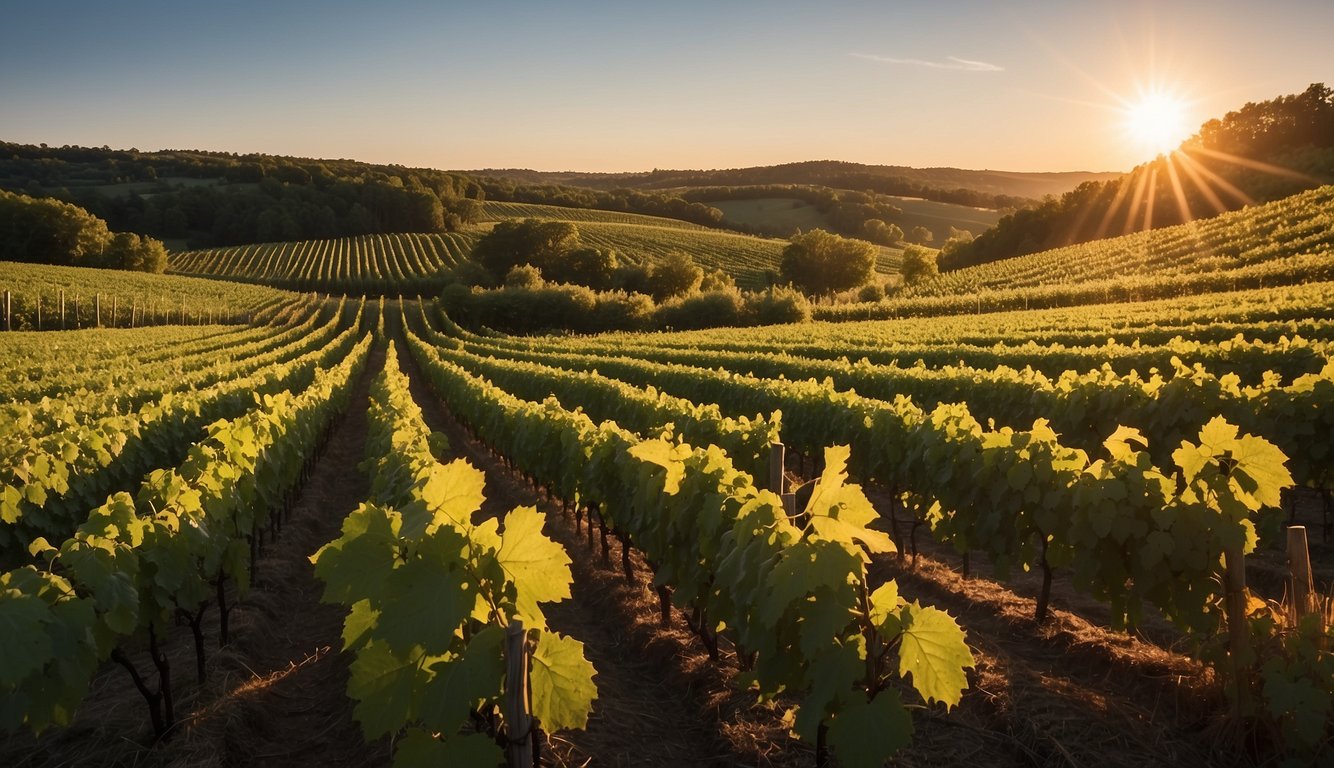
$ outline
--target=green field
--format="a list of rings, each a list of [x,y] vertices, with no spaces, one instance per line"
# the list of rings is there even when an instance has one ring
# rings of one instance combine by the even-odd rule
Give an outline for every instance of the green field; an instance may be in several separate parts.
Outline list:
[[[756,199],[707,201],[708,205],[718,208],[724,212],[724,222],[769,231],[806,230],[831,227],[824,214],[811,204],[797,198],[760,198]],[[950,228],[966,229],[977,235],[995,225],[1002,214],[998,211],[937,202],[918,198],[893,197],[894,204],[903,210],[903,214],[892,221],[907,233],[917,226],[924,226],[933,233],[933,243],[938,246],[949,236]]]

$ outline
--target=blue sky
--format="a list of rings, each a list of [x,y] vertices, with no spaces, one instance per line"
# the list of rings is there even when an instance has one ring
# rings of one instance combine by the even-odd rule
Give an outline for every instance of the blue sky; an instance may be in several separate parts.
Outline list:
[[[71,2],[7,2],[0,32],[0,139],[33,143],[208,149],[356,159],[443,168],[524,167],[597,171],[732,167],[822,158],[889,164],[1025,170],[1124,170],[1152,155],[1127,136],[1122,107],[1151,85],[1175,93],[1190,127],[1244,103],[1302,90],[1310,82],[1334,83],[1334,2],[1309,0],[1257,2],[933,2],[434,2],[333,3]]]

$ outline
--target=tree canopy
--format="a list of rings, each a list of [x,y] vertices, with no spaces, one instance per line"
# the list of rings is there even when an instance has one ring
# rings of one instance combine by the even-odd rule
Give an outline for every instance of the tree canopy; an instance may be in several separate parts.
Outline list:
[[[782,253],[781,276],[808,294],[824,295],[856,287],[869,281],[874,273],[877,251],[874,245],[864,241],[841,237],[819,229],[802,234],[795,235]]]
[[[911,285],[928,279],[938,274],[937,256],[939,252],[929,248],[918,245],[908,245],[904,251],[900,268],[901,274],[906,285]]]
[[[75,266],[110,268],[152,272],[165,271],[168,254],[160,241],[130,233],[111,233],[105,222],[80,207],[55,200],[29,197],[0,190],[0,260]]]

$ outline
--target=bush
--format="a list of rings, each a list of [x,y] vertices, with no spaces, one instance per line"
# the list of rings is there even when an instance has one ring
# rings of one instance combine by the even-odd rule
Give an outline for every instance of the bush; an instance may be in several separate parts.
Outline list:
[[[811,306],[804,294],[790,287],[774,287],[765,291],[748,294],[745,298],[744,317],[748,325],[767,325],[806,322],[810,321],[812,314]]]
[[[700,293],[678,298],[660,305],[656,314],[657,327],[685,330],[724,326],[739,326],[743,318],[744,304],[739,292],[722,290]]]
[[[525,264],[511,268],[505,277],[503,285],[508,288],[529,288],[540,287],[545,284],[541,271],[532,265]]]
[[[652,329],[656,307],[650,296],[640,293],[629,293],[622,291],[617,291],[599,294],[593,322],[598,331],[610,331],[614,330],[639,331]]]
[[[877,280],[869,283],[861,287],[856,294],[856,300],[861,303],[882,301],[886,296],[886,292],[883,283]]]

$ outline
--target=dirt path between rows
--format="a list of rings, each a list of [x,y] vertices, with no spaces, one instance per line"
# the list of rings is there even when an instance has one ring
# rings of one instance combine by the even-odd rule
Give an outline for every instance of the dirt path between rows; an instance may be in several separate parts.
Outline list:
[[[388,764],[390,747],[383,741],[367,745],[353,716],[353,703],[346,694],[349,658],[340,654],[344,607],[319,602],[324,587],[316,578],[308,556],[339,535],[344,518],[369,496],[369,479],[357,468],[365,453],[369,380],[383,367],[385,352],[382,344],[373,350],[365,373],[355,390],[347,412],[331,433],[326,452],[319,458],[293,509],[291,521],[260,562],[253,591],[232,613],[236,639],[223,669],[213,669],[210,674],[227,680],[226,694],[198,715],[179,747],[168,750],[190,765],[251,766],[360,766]]]
[[[757,764],[739,755],[716,729],[717,714],[709,715],[709,695],[722,693],[716,683],[711,691],[686,688],[700,677],[701,654],[689,648],[685,633],[660,630],[648,617],[657,614],[643,587],[630,587],[613,571],[602,568],[562,514],[558,505],[546,500],[493,457],[485,447],[471,439],[434,394],[412,357],[400,348],[400,365],[410,378],[412,394],[431,429],[447,435],[451,452],[485,472],[487,479],[484,513],[502,515],[517,506],[535,505],[549,517],[545,532],[564,546],[573,561],[572,599],[545,608],[552,629],[584,642],[586,655],[596,668],[597,699],[587,730],[552,735],[549,756],[559,766],[725,766]]]

